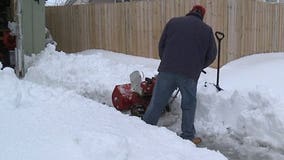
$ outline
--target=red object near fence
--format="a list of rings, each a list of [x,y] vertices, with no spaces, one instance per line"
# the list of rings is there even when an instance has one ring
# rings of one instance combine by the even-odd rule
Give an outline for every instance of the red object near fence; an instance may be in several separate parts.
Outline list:
[[[16,47],[16,37],[11,35],[10,36],[10,31],[5,31],[3,34],[3,43],[8,50],[14,50]]]

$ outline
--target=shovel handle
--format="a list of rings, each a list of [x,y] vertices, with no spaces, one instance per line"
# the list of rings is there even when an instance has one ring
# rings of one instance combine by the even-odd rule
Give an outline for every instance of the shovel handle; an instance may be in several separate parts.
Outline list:
[[[219,41],[220,41],[225,37],[224,33],[218,31],[214,33],[216,34],[215,35],[218,40]]]
[[[220,54],[221,44],[221,40],[225,37],[224,33],[217,31],[216,30],[215,35],[218,41],[218,55],[217,70],[217,81],[215,86],[219,92],[220,91],[222,90],[219,85],[219,74],[220,70],[219,72],[220,66]]]

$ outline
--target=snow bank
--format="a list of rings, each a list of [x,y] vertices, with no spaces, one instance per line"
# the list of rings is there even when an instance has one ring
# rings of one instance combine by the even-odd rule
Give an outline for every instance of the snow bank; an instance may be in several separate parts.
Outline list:
[[[225,90],[217,93],[212,84],[215,83],[216,75],[216,70],[211,68],[206,68],[207,74],[201,76],[198,87],[198,103],[196,121],[196,127],[199,135],[203,136],[205,141],[207,140],[218,147],[227,146],[235,152],[239,152],[243,157],[240,159],[279,159],[284,158],[284,142],[281,136],[283,136],[284,116],[283,104],[284,100],[282,93],[281,83],[284,79],[284,76],[281,74],[284,63],[284,53],[274,53],[246,57],[228,64],[221,68],[220,85]],[[99,50],[90,50],[74,54],[66,54],[62,52],[57,52],[54,47],[49,46],[45,51],[38,56],[32,58],[32,62],[26,77],[26,80],[53,87],[63,87],[84,96],[106,104],[111,106],[111,94],[115,85],[129,83],[129,74],[136,69],[143,72],[147,78],[157,74],[156,70],[159,64],[159,60],[150,59],[132,56]],[[165,126],[176,133],[180,132],[181,112],[179,106],[180,95],[178,99],[173,103],[171,112],[164,115],[159,122],[159,126]],[[207,87],[203,87],[205,82],[207,82]]]
[[[33,160],[60,160],[64,159],[73,160],[89,160],[93,159],[106,160],[151,160],[178,159],[182,160],[186,159],[199,160],[227,160],[221,153],[201,148],[197,148],[189,141],[184,140],[180,138],[174,133],[165,128],[152,126],[146,124],[138,118],[122,114],[113,108],[83,97],[79,95],[72,90],[67,90],[59,86],[58,81],[50,84],[46,81],[52,82],[52,79],[44,79],[40,73],[38,77],[32,77],[37,80],[40,80],[48,86],[40,85],[29,81],[17,79],[12,69],[6,68],[0,71],[0,126],[1,130],[0,135],[0,160],[20,160],[24,159]],[[52,59],[50,62],[58,65],[53,58],[51,54],[47,55],[43,55]],[[49,75],[51,69],[57,65],[52,65],[45,69]],[[57,58],[64,55],[62,53],[55,53]],[[54,84],[58,87],[48,87]],[[61,68],[57,68],[60,70],[67,71]],[[52,75],[58,78],[56,74]]]
[[[129,74],[135,70],[140,70],[142,67],[146,77],[147,76],[152,76],[157,73],[152,69],[158,64],[158,60],[151,60],[144,58],[137,57],[99,50],[95,52],[91,50],[76,54],[67,54],[63,52],[59,52],[55,51],[55,46],[49,45],[39,56],[33,57],[30,63],[31,66],[28,71],[26,78],[27,79],[37,83],[55,87],[64,87],[68,89],[73,90],[80,94],[106,104],[112,105],[111,98],[111,93],[115,85],[124,83],[129,81]]]
[[[284,105],[283,101],[276,98],[270,95],[264,90],[259,89],[248,91],[223,91],[218,94],[214,94],[210,91],[216,88],[210,88],[212,89],[205,88],[199,92],[199,103],[198,122],[203,124],[198,126],[205,131],[210,130],[214,134],[225,134],[229,133],[235,135],[242,143],[255,142],[272,145],[277,148],[284,148],[284,140],[281,138],[284,134],[284,120],[283,116],[284,110],[283,105]],[[205,126],[204,122],[207,122]]]

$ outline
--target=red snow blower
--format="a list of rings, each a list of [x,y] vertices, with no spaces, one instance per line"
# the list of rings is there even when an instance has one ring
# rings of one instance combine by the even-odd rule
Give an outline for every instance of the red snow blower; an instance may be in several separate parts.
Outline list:
[[[142,77],[139,71],[134,71],[134,72],[130,74],[130,79],[131,83],[126,84],[116,85],[113,91],[112,96],[112,101],[113,105],[117,110],[122,111],[129,111],[130,109],[131,115],[142,117],[146,110],[148,105],[149,105],[152,95],[153,90],[156,83],[156,78],[154,77],[150,78],[146,78],[142,82]],[[167,106],[165,110],[169,111],[169,106]]]

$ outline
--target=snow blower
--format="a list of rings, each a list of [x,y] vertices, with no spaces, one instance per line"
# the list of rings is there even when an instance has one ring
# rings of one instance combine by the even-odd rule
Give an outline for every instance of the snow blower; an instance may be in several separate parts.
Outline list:
[[[149,105],[156,82],[156,78],[154,77],[150,78],[146,77],[144,81],[142,81],[142,75],[139,71],[135,71],[130,74],[130,83],[118,85],[116,85],[113,91],[112,96],[112,101],[113,105],[117,110],[122,111],[128,111],[130,110],[131,115],[142,117],[146,110],[148,105]],[[169,106],[168,104],[166,107],[166,111],[170,111]]]

